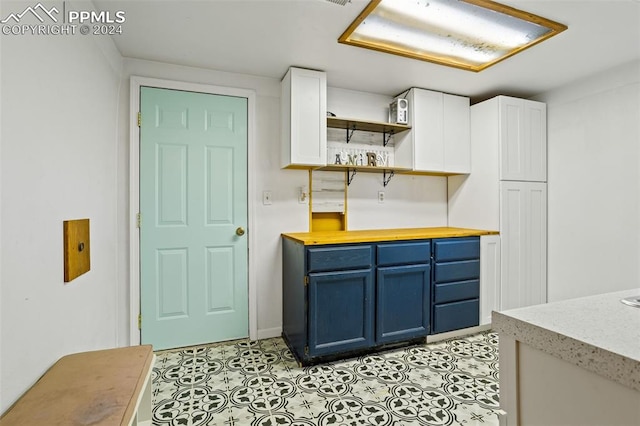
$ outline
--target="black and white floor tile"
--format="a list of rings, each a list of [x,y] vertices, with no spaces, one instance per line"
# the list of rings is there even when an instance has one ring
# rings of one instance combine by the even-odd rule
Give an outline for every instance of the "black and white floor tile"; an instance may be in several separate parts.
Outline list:
[[[398,426],[421,425],[450,425],[485,426],[498,425],[498,354],[496,333],[487,332],[465,337],[378,353],[351,359],[308,367],[299,367],[281,338],[256,341],[245,340],[157,353],[157,360],[153,370],[153,425],[287,426],[342,425],[385,425]]]

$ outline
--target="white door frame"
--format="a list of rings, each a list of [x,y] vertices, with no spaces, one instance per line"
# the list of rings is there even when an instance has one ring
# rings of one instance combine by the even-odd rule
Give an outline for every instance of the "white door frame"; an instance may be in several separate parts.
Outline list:
[[[139,166],[140,146],[138,121],[138,111],[140,111],[140,86],[146,86],[203,93],[241,97],[246,98],[248,103],[247,155],[248,191],[247,218],[248,222],[248,270],[249,338],[257,341],[257,298],[255,268],[256,238],[252,237],[255,229],[254,205],[255,195],[255,174],[251,172],[256,169],[255,164],[255,133],[256,117],[255,112],[256,94],[253,90],[152,78],[131,76],[130,87],[130,205],[129,213],[130,217],[129,225],[130,255],[130,345],[140,345],[140,331],[138,327],[138,317],[140,310],[140,231],[137,225],[137,215],[139,211],[139,187],[140,173]]]

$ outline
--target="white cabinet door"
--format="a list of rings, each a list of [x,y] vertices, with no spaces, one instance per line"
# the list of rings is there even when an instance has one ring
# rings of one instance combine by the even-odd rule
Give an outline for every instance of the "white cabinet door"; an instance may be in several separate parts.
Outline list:
[[[500,235],[487,235],[480,237],[480,314],[479,325],[491,324],[491,315],[492,311],[501,309],[500,304],[500,272],[500,263],[501,259],[500,250]]]
[[[508,97],[500,95],[499,100],[501,160],[501,168],[500,179],[505,180],[532,181],[546,181],[546,105],[543,103]]]
[[[525,180],[543,182],[547,181],[547,135],[546,112],[546,104],[539,102],[525,101],[524,108],[525,119],[524,123],[525,139],[528,145],[526,152],[525,164],[526,176]]]
[[[409,144],[402,143],[397,146],[396,159],[399,166],[410,167],[415,171],[445,173],[470,173],[470,121],[469,98],[422,89],[412,88],[407,96],[409,103],[409,125],[412,127]]]
[[[326,76],[325,72],[294,68],[290,68],[281,83],[281,99],[282,167],[326,166]]]
[[[409,114],[410,120],[409,124],[412,128],[411,132],[413,141],[413,169],[417,171],[442,171],[444,168],[444,149],[442,141],[443,125],[442,93],[420,89],[412,89],[409,94],[408,98],[409,102]]]
[[[500,228],[501,242],[501,309],[509,309],[544,303],[547,299],[547,279],[546,275],[547,265],[547,200],[546,183],[530,182],[514,182],[504,181],[500,183],[501,224]]]
[[[445,94],[443,94],[443,122],[444,172],[455,173],[471,173],[471,168],[470,125],[470,101],[467,97]]]

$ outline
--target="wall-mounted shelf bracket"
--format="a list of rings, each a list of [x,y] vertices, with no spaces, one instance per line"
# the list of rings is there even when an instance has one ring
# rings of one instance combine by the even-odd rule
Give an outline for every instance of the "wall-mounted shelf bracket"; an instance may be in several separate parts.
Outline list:
[[[346,143],[349,143],[353,135],[356,130],[356,126],[354,123],[351,128],[347,127],[346,130]]]
[[[387,170],[384,170],[383,175],[383,183],[384,187],[386,187],[394,175],[394,171],[389,171],[387,175]]]
[[[357,171],[356,169],[352,169],[351,173],[348,168],[347,173],[347,185],[350,185],[353,180],[355,176]]]
[[[383,146],[386,147],[394,133],[393,130],[388,133],[383,133]]]

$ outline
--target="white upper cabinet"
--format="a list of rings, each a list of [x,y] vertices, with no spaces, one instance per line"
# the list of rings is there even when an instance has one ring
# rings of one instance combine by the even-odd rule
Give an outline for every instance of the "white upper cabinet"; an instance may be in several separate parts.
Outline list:
[[[471,169],[470,138],[470,100],[466,97],[447,94],[443,94],[443,133],[444,155],[444,171],[450,173],[470,173]]]
[[[291,67],[281,82],[281,164],[283,168],[326,166],[326,147],[326,76],[324,72]]]
[[[409,102],[409,124],[412,128],[405,138],[396,142],[396,165],[410,168],[418,172],[431,172],[449,174],[456,174],[469,173],[471,167],[470,144],[470,121],[469,98],[422,89],[412,88],[406,96]]]
[[[498,96],[500,123],[500,143],[501,157],[500,180],[528,181],[536,181],[543,182],[547,180],[546,104],[544,103],[509,97]]]
[[[443,93],[418,89],[411,89],[407,97],[409,101],[409,123],[412,127],[409,137],[413,150],[413,169],[417,171],[444,171],[443,112]]]

